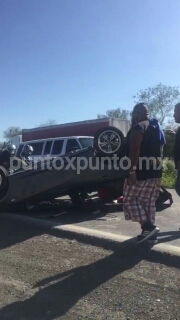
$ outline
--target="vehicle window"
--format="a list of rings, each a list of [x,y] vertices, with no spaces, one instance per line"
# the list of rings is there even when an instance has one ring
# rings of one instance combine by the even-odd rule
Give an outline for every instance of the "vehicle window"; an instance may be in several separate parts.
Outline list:
[[[55,140],[53,146],[52,153],[51,154],[53,155],[57,155],[61,153],[64,141],[65,140]]]
[[[23,144],[21,145],[19,145],[19,146],[16,153],[16,157],[20,157],[22,150],[24,146]]]
[[[29,144],[33,147],[33,151],[32,155],[41,155],[42,153],[44,142],[37,142],[35,143],[31,143]]]
[[[50,154],[52,143],[54,141],[47,141],[45,145],[44,154],[45,155],[46,155]]]
[[[67,140],[66,153],[72,152],[70,151],[76,151],[74,150],[80,149],[80,147],[76,139],[69,139]]]
[[[83,148],[87,148],[91,146],[93,146],[93,140],[95,139],[91,138],[79,138],[80,143],[82,147]]]

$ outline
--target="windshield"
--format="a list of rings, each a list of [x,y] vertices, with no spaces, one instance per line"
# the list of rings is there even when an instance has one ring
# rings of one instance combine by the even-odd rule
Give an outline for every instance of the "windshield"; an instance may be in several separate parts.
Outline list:
[[[93,146],[93,139],[94,141],[93,137],[91,138],[79,138],[79,141],[82,147],[83,148],[87,148],[91,146]]]
[[[17,149],[16,153],[16,157],[20,157],[22,150],[24,146],[24,144],[20,144],[18,148]]]

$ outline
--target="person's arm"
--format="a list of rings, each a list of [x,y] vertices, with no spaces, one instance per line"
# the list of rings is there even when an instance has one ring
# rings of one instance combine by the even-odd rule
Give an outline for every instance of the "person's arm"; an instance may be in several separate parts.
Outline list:
[[[131,162],[130,173],[131,174],[135,171],[135,167],[137,168],[139,158],[140,150],[141,145],[143,137],[143,133],[137,130],[133,130],[130,136],[130,150],[129,157]]]

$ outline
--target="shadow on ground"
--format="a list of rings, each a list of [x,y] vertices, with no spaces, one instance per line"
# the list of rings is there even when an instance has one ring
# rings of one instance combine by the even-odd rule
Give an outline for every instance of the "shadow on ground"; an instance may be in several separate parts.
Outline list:
[[[180,239],[180,231],[168,231],[166,232],[159,232],[158,235],[158,242],[161,243],[165,243],[175,240]]]
[[[26,300],[13,303],[5,307],[0,310],[0,319],[9,319],[18,320],[24,317],[27,320],[41,319],[52,320],[64,315],[81,299],[98,287],[119,274],[134,267],[136,264],[145,259],[149,261],[164,264],[178,268],[180,267],[180,259],[168,258],[157,252],[143,251],[138,249],[130,248],[128,249],[119,245],[119,249],[114,251],[111,255],[94,263],[84,266],[72,269],[68,271],[52,277],[44,279],[41,282],[37,283],[35,287],[43,287],[30,298]]]
[[[133,238],[120,244],[106,244],[103,240],[102,242],[81,236],[77,240],[87,244],[88,243],[93,245],[112,248],[113,253],[106,257],[88,265],[72,269],[68,271],[49,278],[44,279],[34,286],[40,290],[29,298],[23,301],[19,301],[8,305],[0,310],[0,319],[9,319],[18,320],[22,319],[31,320],[40,319],[53,320],[66,314],[78,301],[109,280],[121,273],[132,268],[141,261],[144,260],[151,262],[163,264],[169,267],[180,268],[180,258],[158,252],[152,251],[150,247],[146,244],[142,245],[137,245]],[[25,240],[44,233],[57,236],[61,238],[65,236],[67,238],[68,233],[56,232],[45,226],[38,226],[34,223],[19,220],[14,218],[10,219],[9,216],[2,216],[0,230],[0,248],[2,249]],[[179,232],[172,231],[172,237],[179,236]],[[72,233],[69,237],[75,238]]]

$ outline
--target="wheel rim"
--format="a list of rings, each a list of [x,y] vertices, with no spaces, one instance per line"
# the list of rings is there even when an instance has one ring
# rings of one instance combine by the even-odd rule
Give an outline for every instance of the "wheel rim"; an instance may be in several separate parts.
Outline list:
[[[107,153],[108,154],[115,153],[120,148],[121,144],[121,139],[118,133],[115,132],[111,130],[106,130],[108,131],[105,131],[101,134],[100,135],[98,139],[98,143],[99,149],[103,152]]]

